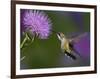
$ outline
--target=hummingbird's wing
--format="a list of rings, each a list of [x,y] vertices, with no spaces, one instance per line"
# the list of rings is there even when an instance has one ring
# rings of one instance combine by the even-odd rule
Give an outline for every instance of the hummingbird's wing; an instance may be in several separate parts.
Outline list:
[[[78,43],[76,42],[80,41],[81,38],[87,35],[87,32],[84,33],[77,36],[73,36],[72,38],[69,38],[69,41],[72,43]]]
[[[72,43],[69,43],[70,49],[79,56],[81,57],[80,53],[75,49]]]

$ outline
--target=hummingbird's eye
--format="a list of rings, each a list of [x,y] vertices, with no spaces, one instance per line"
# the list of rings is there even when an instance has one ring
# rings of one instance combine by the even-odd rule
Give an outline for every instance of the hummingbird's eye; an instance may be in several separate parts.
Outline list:
[[[60,33],[60,35],[63,39],[65,37],[63,33]]]

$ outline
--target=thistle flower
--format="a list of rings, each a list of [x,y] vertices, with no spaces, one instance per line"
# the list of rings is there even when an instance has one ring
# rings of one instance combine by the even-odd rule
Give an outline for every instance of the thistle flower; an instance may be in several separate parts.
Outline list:
[[[51,30],[50,32],[51,28],[51,24],[52,26],[51,21],[48,17],[43,11],[33,10],[25,10],[23,15],[22,22],[25,28],[29,30],[32,34],[37,36],[41,39],[47,39],[50,34]]]

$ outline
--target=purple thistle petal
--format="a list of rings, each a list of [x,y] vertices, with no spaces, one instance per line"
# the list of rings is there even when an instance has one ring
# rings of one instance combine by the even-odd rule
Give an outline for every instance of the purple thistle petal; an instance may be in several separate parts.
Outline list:
[[[24,15],[23,19],[22,17],[22,22],[24,26],[27,30],[28,28],[32,29],[30,30],[34,36],[34,32],[40,39],[47,39],[50,34],[51,30],[50,32],[52,24],[50,19],[48,17],[43,11],[41,11],[33,10],[35,11],[31,10],[25,10]]]

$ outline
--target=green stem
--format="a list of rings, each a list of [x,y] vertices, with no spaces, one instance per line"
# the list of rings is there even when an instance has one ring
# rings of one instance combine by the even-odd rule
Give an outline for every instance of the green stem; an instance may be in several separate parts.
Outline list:
[[[20,46],[21,50],[22,49],[24,45],[27,40],[30,40],[30,39],[27,33],[25,33],[25,37]],[[24,58],[27,56],[23,56],[21,59],[21,61],[25,59]],[[34,40],[34,36],[31,40],[31,42],[30,45]]]
[[[27,40],[28,38],[29,40],[28,34],[27,36],[27,32],[25,36],[25,37],[20,46],[21,50]]]
[[[23,56],[20,60],[20,61],[24,60],[26,56]]]

